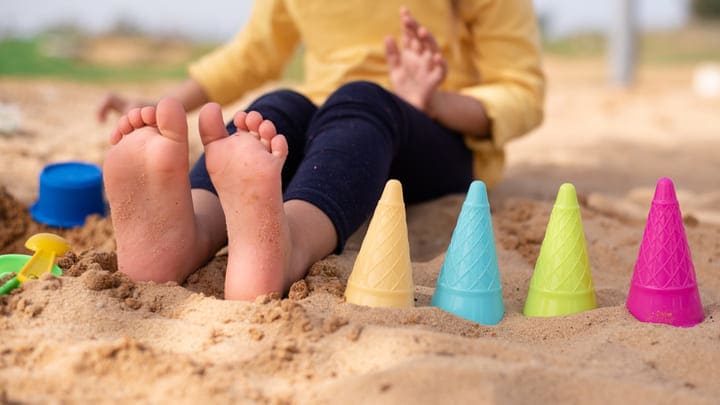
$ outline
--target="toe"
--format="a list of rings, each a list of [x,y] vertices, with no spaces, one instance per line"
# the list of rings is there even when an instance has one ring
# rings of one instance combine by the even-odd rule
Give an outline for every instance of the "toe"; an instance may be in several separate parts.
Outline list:
[[[139,108],[134,108],[130,110],[129,110],[127,114],[128,119],[133,128],[137,129],[142,127],[146,125],[143,121],[141,114],[141,109]]]
[[[134,128],[131,124],[128,118],[128,116],[124,115],[119,119],[119,120],[116,128],[119,133],[123,135],[127,135],[128,134],[134,130]]]
[[[147,106],[149,107],[143,107],[140,112],[141,113],[141,117],[145,125],[153,126],[157,124],[156,117],[156,108],[151,106]]]
[[[199,130],[203,146],[223,138],[227,137],[227,132],[225,128],[220,105],[216,103],[208,103],[201,108],[199,115]]]
[[[288,146],[286,138],[282,135],[279,134],[275,136],[270,140],[270,150],[272,154],[278,158],[284,163],[285,160],[288,154]]]
[[[246,123],[247,113],[243,110],[239,111],[234,115],[233,122],[236,127],[238,131],[246,131],[247,133],[248,129]]]
[[[114,129],[110,136],[110,137],[109,141],[111,145],[115,145],[122,139],[123,135],[117,128],[115,129]]]
[[[247,115],[245,120],[247,129],[249,131],[259,133],[259,127],[263,121],[263,117],[259,112],[255,111],[250,111]]]
[[[178,142],[187,142],[187,127],[186,114],[181,103],[175,99],[167,97],[161,100],[158,104],[156,109],[157,125],[160,132],[163,136]]]
[[[259,125],[258,132],[260,136],[260,139],[264,146],[270,151],[271,149],[271,142],[272,138],[276,136],[277,132],[275,126],[270,120],[265,120]]]

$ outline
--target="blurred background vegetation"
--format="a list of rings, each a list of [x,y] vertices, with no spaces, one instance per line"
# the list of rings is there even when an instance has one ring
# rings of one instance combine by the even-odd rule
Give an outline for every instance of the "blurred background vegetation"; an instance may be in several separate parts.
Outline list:
[[[101,35],[91,35],[74,26],[57,26],[31,38],[20,38],[12,37],[0,38],[0,76],[31,77],[51,77],[91,81],[100,81],[172,79],[179,79],[187,76],[187,65],[220,44],[213,42],[199,42],[181,38],[155,35],[151,36],[125,26],[116,28]],[[287,69],[286,77],[290,79],[303,77],[300,50]]]
[[[102,34],[90,34],[73,25],[58,25],[32,37],[15,37],[11,35],[0,36],[0,76],[29,77],[52,77],[79,80],[99,81],[177,79],[185,77],[187,64],[219,44],[212,42],[197,42],[175,36],[147,35],[130,23],[121,21]],[[689,23],[681,29],[662,31],[642,32],[638,37],[638,64],[686,64],[707,61],[720,61],[720,0],[691,0],[689,4],[692,16]],[[554,38],[544,35],[544,49],[547,56],[563,58],[603,58],[607,49],[606,35],[601,32],[591,32]],[[302,78],[301,49],[285,73],[285,77],[290,80]]]
[[[720,0],[692,0],[691,5],[693,15],[701,19],[710,20],[716,20],[720,19]]]
[[[720,0],[691,0],[689,4],[691,17],[686,25],[678,29],[642,32],[638,34],[638,63],[665,64],[672,64],[693,63],[711,61],[720,61]],[[605,33],[597,32],[595,33],[585,33],[554,39],[549,39],[544,34],[544,51],[549,55],[572,58],[598,58],[604,56],[607,51],[607,37]],[[541,18],[540,25],[544,25]]]
[[[0,41],[0,76],[18,76],[41,77],[45,76],[86,80],[135,80],[165,78],[180,78],[185,75],[187,63],[210,50],[215,44],[196,43],[179,39],[148,36],[130,27],[119,26],[101,35],[91,35],[74,26],[62,25],[47,30],[41,34],[26,38],[16,37],[6,37]]]

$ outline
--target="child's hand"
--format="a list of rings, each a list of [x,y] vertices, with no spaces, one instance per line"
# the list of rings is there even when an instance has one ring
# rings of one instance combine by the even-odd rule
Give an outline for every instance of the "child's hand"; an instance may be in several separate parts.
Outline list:
[[[153,104],[141,101],[130,101],[125,98],[114,93],[108,93],[101,101],[98,105],[97,110],[97,118],[100,122],[104,122],[112,111],[119,114],[126,114],[130,109],[144,106],[153,105]]]
[[[433,35],[412,17],[407,9],[403,7],[400,11],[400,16],[403,29],[402,40],[402,49],[399,49],[395,39],[388,36],[385,41],[386,57],[389,68],[390,79],[396,94],[417,108],[433,116],[430,110],[432,98],[437,88],[445,78],[447,71],[447,64]]]

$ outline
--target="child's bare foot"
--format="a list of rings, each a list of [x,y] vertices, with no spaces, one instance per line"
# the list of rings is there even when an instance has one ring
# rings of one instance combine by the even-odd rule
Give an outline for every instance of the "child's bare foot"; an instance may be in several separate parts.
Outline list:
[[[105,189],[110,206],[117,247],[119,269],[135,280],[150,280],[159,282],[174,281],[180,282],[199,265],[192,257],[193,249],[197,249],[197,236],[190,190],[186,115],[182,105],[174,99],[164,99],[157,106],[130,110],[127,115],[122,117],[111,137],[112,146],[104,163]]]
[[[288,153],[288,146],[284,136],[278,135],[272,122],[264,120],[258,112],[238,113],[234,120],[239,132],[233,136],[227,136],[219,105],[209,103],[200,111],[199,124],[200,133],[205,149],[207,170],[218,193],[225,215],[227,225],[229,254],[225,285],[225,298],[251,300],[259,295],[271,292],[282,292],[286,288],[292,247],[288,223],[283,206],[281,183],[281,171]]]

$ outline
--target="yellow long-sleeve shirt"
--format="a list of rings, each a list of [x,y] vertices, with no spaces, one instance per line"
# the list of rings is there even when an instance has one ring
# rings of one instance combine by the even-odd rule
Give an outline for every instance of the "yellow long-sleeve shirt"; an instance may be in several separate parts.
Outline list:
[[[434,34],[448,63],[448,76],[440,87],[444,90],[459,92],[479,100],[484,106],[491,121],[491,140],[465,136],[466,144],[474,153],[474,174],[491,188],[501,178],[504,159],[503,147],[507,141],[526,133],[541,123],[543,114],[544,78],[541,70],[539,36],[531,0],[392,0],[374,1],[352,0],[338,1],[316,0],[258,0],[246,25],[232,41],[212,52],[190,66],[190,76],[199,82],[211,100],[223,103],[234,101],[245,93],[279,77],[298,45],[304,45],[305,79],[295,89],[320,105],[339,85],[356,80],[369,80],[391,89],[384,51],[384,39],[387,34],[400,38],[401,28],[398,11],[401,6],[406,6],[417,20]]]

